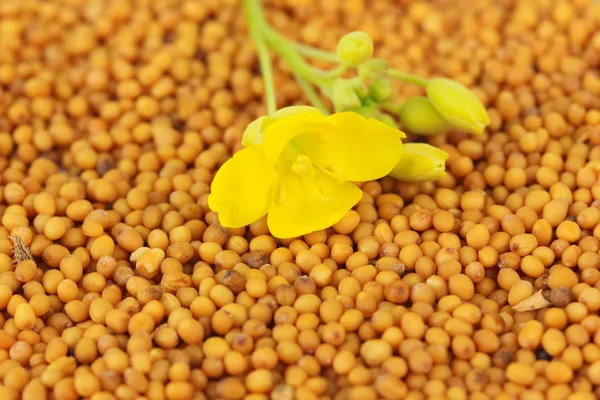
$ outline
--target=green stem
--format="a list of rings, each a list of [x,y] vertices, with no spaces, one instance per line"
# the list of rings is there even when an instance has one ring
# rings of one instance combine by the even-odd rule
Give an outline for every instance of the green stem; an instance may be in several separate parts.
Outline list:
[[[296,48],[295,43],[291,41],[271,28],[266,26],[264,30],[264,37],[270,48],[286,61],[291,68],[294,74],[301,77],[306,80],[319,86],[326,84],[330,79],[328,73],[315,68],[306,62]]]
[[[287,38],[270,27],[264,15],[260,0],[242,0],[248,24],[248,28],[251,36],[256,45],[258,57],[265,86],[265,95],[269,114],[273,113],[276,109],[272,67],[268,53],[269,49],[276,53],[290,66],[295,77],[310,102],[324,113],[328,113],[327,108],[312,85],[324,88],[330,86],[332,81],[345,72],[346,68],[340,65],[330,71],[324,71],[314,67],[305,61],[302,55],[309,55],[315,58],[327,59],[329,61],[339,63],[336,55],[326,51],[299,44]]]
[[[389,69],[388,74],[390,77],[398,79],[402,81],[415,84],[424,87],[428,86],[429,80],[422,78],[406,73],[400,71],[395,69]]]
[[[329,112],[327,108],[312,85],[301,77],[295,76],[296,80],[298,84],[303,91],[306,96],[313,106],[317,108],[325,115],[329,115]]]
[[[257,0],[243,0],[243,4],[248,22],[249,31],[256,46],[262,76],[265,88],[265,97],[267,105],[267,114],[272,115],[277,109],[272,66],[268,49],[264,39],[264,29],[267,25],[261,6]]]
[[[334,69],[323,74],[326,77],[330,79],[336,78],[342,75],[347,69],[347,67],[343,65],[340,65]]]
[[[267,46],[266,45],[263,40],[255,39],[260,66],[264,85],[266,102],[267,104],[267,111],[268,115],[271,115],[277,111],[276,100],[272,66]]]
[[[297,50],[302,54],[312,58],[327,61],[334,63],[339,63],[340,61],[336,54],[331,52],[310,46],[298,43],[295,44]]]

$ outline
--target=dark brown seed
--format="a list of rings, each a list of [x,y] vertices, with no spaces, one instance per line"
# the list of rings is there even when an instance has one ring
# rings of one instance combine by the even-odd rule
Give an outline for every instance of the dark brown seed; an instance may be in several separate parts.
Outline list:
[[[241,256],[241,261],[246,264],[252,268],[259,268],[264,265],[269,263],[269,254],[262,250],[256,250],[258,251],[253,251],[245,254]]]
[[[571,291],[568,287],[563,286],[559,286],[551,290],[549,296],[548,300],[556,306],[562,308],[566,307],[569,303],[573,301],[573,295]]]
[[[510,349],[506,348],[502,348],[496,351],[492,357],[492,362],[495,367],[502,368],[506,368],[512,361],[514,357],[514,351]]]
[[[96,163],[96,169],[98,173],[102,176],[115,167],[115,163],[113,157],[107,154],[103,154],[98,157],[97,165]]]
[[[294,287],[298,295],[307,294],[314,294],[316,291],[316,285],[312,278],[305,275],[298,278],[294,283]]]
[[[232,270],[223,270],[218,273],[215,277],[216,282],[223,285],[227,287],[235,294],[239,294],[245,290],[246,280],[238,271]]]
[[[540,276],[536,279],[534,283],[534,287],[538,290],[545,290],[548,288],[547,284],[548,276],[549,276],[547,273]]]

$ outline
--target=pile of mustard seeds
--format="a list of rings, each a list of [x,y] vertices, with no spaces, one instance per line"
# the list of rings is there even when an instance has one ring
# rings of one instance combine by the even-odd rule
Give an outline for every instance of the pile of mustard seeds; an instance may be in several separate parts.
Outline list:
[[[239,0],[1,0],[0,13],[0,400],[163,400],[373,400],[378,399],[443,400],[594,400],[600,396],[600,5],[591,0],[371,0],[265,0],[266,15],[273,27],[294,40],[332,51],[344,33],[360,29],[374,37],[376,56],[388,60],[393,67],[425,77],[446,76],[470,87],[486,106],[492,123],[481,137],[454,131],[428,140],[449,153],[448,176],[434,183],[402,183],[389,178],[363,184],[363,199],[330,229],[287,240],[273,238],[264,218],[245,228],[225,229],[206,202],[215,171],[238,149],[245,126],[266,112],[260,70]],[[278,105],[308,104],[286,65],[274,58]],[[419,87],[398,83],[399,101],[422,93]]]

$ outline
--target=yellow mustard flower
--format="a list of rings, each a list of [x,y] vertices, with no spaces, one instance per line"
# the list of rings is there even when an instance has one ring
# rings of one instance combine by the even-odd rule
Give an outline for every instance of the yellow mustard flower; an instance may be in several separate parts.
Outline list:
[[[405,137],[403,133],[373,119],[367,119],[355,113],[347,112],[324,116],[318,109],[305,106],[283,108],[269,117],[262,117],[249,125],[243,136],[242,144],[246,147],[239,151],[219,169],[213,181],[208,201],[210,208],[218,213],[221,225],[232,228],[245,226],[268,214],[268,226],[273,235],[280,238],[295,237],[332,226],[361,199],[362,192],[353,182],[374,180],[387,175],[398,162],[402,152],[401,138]]]
[[[425,143],[408,143],[403,145],[402,154],[399,162],[388,175],[403,181],[414,181],[418,182],[433,181],[446,176],[445,167],[445,163],[449,156],[445,151]]]

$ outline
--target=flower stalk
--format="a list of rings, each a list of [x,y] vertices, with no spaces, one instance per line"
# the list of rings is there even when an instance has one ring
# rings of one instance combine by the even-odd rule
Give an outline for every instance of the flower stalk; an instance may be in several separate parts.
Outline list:
[[[243,0],[243,4],[248,23],[248,29],[257,48],[257,52],[265,86],[265,95],[269,116],[276,112],[276,100],[271,61],[268,52],[269,48],[288,63],[299,85],[311,103],[322,112],[328,114],[327,108],[316,92],[312,84],[322,87],[328,87],[333,79],[342,74],[345,68],[338,68],[329,72],[317,69],[306,62],[302,57],[301,52],[312,51],[317,54],[321,51],[305,46],[300,46],[272,29],[267,22],[259,0]]]
[[[475,95],[467,88],[454,81],[443,78],[427,79],[389,67],[385,60],[373,58],[373,41],[367,33],[358,31],[351,32],[340,39],[335,53],[296,42],[279,33],[269,25],[259,0],[243,0],[250,35],[255,43],[265,86],[265,98],[269,116],[277,110],[272,67],[269,51],[273,52],[288,64],[299,86],[312,106],[318,109],[325,115],[330,114],[323,97],[328,98],[333,105],[335,112],[352,111],[364,115],[365,108],[373,110],[369,115],[391,126],[395,126],[398,119],[410,132],[423,135],[441,134],[454,127],[472,134],[481,134],[490,121],[487,113]],[[403,104],[393,104],[394,91],[390,79],[423,87],[428,96],[418,104],[409,99]],[[332,64],[331,70],[323,70],[310,64],[306,58],[323,60]],[[342,77],[347,71],[354,70],[355,76],[346,78]],[[434,124],[426,114],[437,117]],[[425,112],[422,116],[413,113]]]
[[[267,111],[270,116],[277,110],[272,66],[270,56],[268,51],[268,47],[263,37],[263,32],[264,28],[267,24],[262,8],[258,0],[244,0],[243,4],[248,23],[249,32],[255,44],[260,66],[265,88],[265,98],[267,105]]]
[[[294,76],[311,104],[325,114],[330,113],[312,85],[316,86],[326,93],[331,93],[334,85],[334,80],[342,75],[348,69],[336,54],[292,41],[276,31],[268,24],[259,0],[243,0],[243,4],[250,34],[256,47],[265,87],[265,97],[269,115],[276,111],[275,92],[271,60],[267,50],[271,50],[284,60],[291,68]],[[402,81],[422,86],[426,84],[426,80],[410,74],[390,69],[389,76]],[[324,71],[311,65],[302,57],[303,55],[308,57],[328,61],[335,65],[331,71]]]

